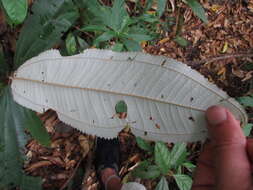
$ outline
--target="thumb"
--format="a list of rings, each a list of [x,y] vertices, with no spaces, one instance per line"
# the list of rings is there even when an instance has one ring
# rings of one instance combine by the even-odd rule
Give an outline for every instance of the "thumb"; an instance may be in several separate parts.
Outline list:
[[[208,128],[213,146],[213,152],[215,163],[215,170],[217,189],[231,189],[229,190],[238,189],[248,189],[251,185],[251,181],[250,164],[247,156],[246,145],[246,139],[242,131],[239,123],[230,112],[226,109],[222,107],[218,106],[213,106],[208,109],[206,113],[207,120],[208,124]]]

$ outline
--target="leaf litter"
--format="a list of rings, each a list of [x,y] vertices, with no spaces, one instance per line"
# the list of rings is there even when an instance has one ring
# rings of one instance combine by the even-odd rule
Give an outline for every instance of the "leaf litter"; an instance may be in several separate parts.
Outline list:
[[[186,5],[179,3],[174,7],[175,11],[171,12],[168,16],[178,17],[179,9],[184,18],[180,36],[189,42],[186,47],[182,47],[175,42],[175,33],[169,33],[162,39],[153,45],[144,44],[143,48],[145,52],[157,55],[164,55],[186,63],[200,72],[211,81],[215,83],[233,97],[239,97],[251,90],[253,81],[252,70],[245,69],[245,65],[253,63],[253,56],[245,56],[238,57],[233,55],[243,53],[249,55],[253,53],[253,2],[250,1],[244,4],[234,1],[228,1],[219,3],[218,1],[200,1],[208,14],[209,24],[204,24],[198,19]],[[52,143],[50,148],[43,147],[33,140],[27,144],[27,155],[29,158],[24,167],[26,172],[34,176],[41,176],[44,181],[43,185],[44,189],[60,189],[69,180],[68,178],[77,172],[76,168],[78,164],[85,169],[88,168],[86,175],[81,181],[90,189],[99,189],[98,182],[96,178],[94,167],[87,164],[92,157],[87,158],[89,153],[93,151],[94,137],[84,135],[77,131],[72,129],[64,131],[58,131],[56,126],[61,123],[57,118],[56,112],[50,111],[40,116],[51,135]],[[130,173],[140,160],[147,158],[147,153],[138,148],[134,137],[128,127],[119,134],[121,146],[121,162],[120,175],[124,181],[139,181],[133,178]],[[192,154],[187,157],[195,164],[202,145],[199,143],[189,143],[187,147]],[[152,180],[141,180],[148,190],[154,189],[158,181]],[[215,61],[220,55],[222,59]],[[202,63],[201,60],[210,60]],[[167,145],[172,148],[172,143]],[[247,109],[252,113],[253,109]]]

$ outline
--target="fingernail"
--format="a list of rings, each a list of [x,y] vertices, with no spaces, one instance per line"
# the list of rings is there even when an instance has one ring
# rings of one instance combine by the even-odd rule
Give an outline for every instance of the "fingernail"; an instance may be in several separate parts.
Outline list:
[[[222,123],[227,120],[227,112],[225,108],[218,106],[213,106],[207,109],[206,114],[207,120],[210,125],[218,125]]]

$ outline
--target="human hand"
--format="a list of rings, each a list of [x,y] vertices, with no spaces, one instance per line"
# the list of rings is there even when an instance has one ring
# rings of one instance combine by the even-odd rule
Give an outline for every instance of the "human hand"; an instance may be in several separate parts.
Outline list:
[[[201,153],[198,161],[193,183],[192,190],[209,190],[213,189],[218,190],[246,190],[253,189],[253,184],[251,168],[251,163],[253,160],[253,141],[249,139],[247,140],[242,131],[239,123],[230,112],[226,109],[222,107],[218,106],[213,106],[206,111],[206,115],[208,123],[208,129],[210,137],[210,141],[205,145],[202,153]]]

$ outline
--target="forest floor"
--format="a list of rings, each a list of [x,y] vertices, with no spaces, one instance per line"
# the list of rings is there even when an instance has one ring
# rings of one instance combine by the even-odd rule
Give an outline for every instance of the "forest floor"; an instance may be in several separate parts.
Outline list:
[[[177,21],[170,32],[162,31],[165,36],[162,40],[158,41],[153,45],[143,44],[143,51],[155,55],[162,55],[173,58],[187,64],[201,73],[211,81],[228,93],[231,97],[239,97],[247,94],[253,91],[253,59],[252,55],[253,49],[253,1],[211,1],[201,2],[208,14],[209,24],[204,24],[193,14],[191,9],[183,4],[178,4],[173,12],[165,14],[168,16],[175,17]],[[25,163],[24,170],[29,174],[33,176],[41,176],[43,179],[43,185],[44,189],[63,189],[67,187],[70,189],[100,189],[93,164],[94,144],[95,138],[79,132],[66,125],[59,121],[54,111],[49,111],[40,116],[51,136],[52,143],[51,148],[46,148],[38,144],[35,140],[31,140],[27,145],[27,151],[26,155],[31,158],[29,162]],[[144,184],[148,190],[154,189],[158,181],[152,180],[142,180],[131,177],[131,172],[138,162],[147,157],[147,153],[138,148],[134,137],[128,129],[124,129],[119,135],[121,146],[121,160],[120,175],[124,181],[138,181]],[[187,146],[191,153],[187,158],[195,164],[202,146],[200,143],[192,143]],[[180,35],[189,41],[190,45],[186,47],[182,47],[173,40],[178,29],[180,26]],[[182,24],[179,23],[179,16],[183,16],[184,20]],[[252,116],[253,110],[247,110],[250,116]],[[248,119],[253,122],[253,116]],[[174,1],[169,1],[173,4]]]

